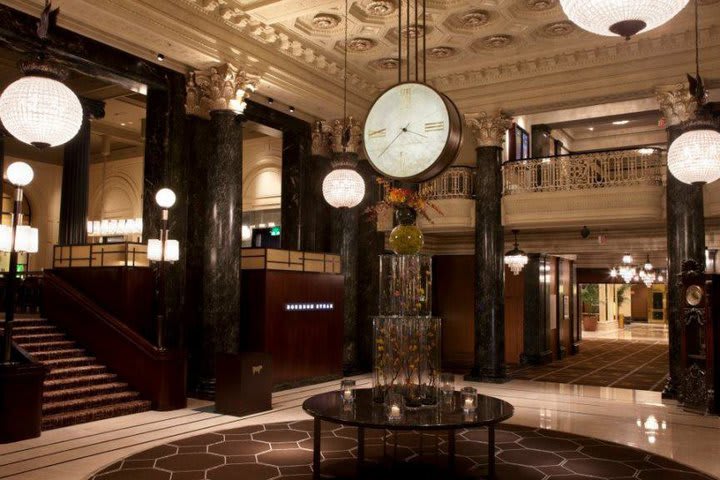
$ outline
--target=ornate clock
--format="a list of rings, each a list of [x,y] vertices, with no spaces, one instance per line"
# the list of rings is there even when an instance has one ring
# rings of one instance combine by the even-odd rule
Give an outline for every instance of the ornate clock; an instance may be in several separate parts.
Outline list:
[[[364,146],[367,157],[374,169],[383,175],[396,180],[415,182],[426,181],[438,175],[453,162],[459,151],[462,141],[462,126],[460,113],[455,105],[448,97],[423,83],[405,82],[391,87],[379,96],[371,107],[364,126]]]

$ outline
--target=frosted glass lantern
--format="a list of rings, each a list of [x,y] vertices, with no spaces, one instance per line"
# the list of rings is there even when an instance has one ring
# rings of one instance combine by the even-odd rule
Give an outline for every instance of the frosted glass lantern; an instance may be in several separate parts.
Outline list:
[[[158,239],[149,239],[148,242],[147,256],[150,261],[162,261],[162,242]],[[176,240],[167,240],[165,244],[165,253],[164,260],[168,262],[173,262],[179,260],[179,242]]]
[[[26,76],[10,84],[0,96],[0,120],[9,133],[22,142],[41,148],[62,145],[74,138],[82,125],[83,117],[83,109],[78,97],[64,84],[51,78],[36,76]]]
[[[332,206],[336,208],[351,208],[359,205],[365,195],[365,183],[361,175],[353,169],[343,169],[332,170],[324,179],[322,185],[322,190],[325,200]]]
[[[596,34],[606,36],[620,36],[628,38],[638,33],[649,31],[664,24],[674,17],[688,4],[690,0],[560,0],[561,7],[569,19],[583,29]]]
[[[5,252],[10,252],[11,248],[12,228],[6,225],[0,225],[0,251]]]
[[[19,187],[25,187],[34,179],[34,172],[31,166],[25,162],[17,161],[19,162],[14,162],[8,166],[6,175],[9,182],[13,185]]]
[[[17,252],[32,253],[37,253],[39,244],[38,239],[38,229],[25,225],[19,225],[16,230],[15,245],[15,249]]]
[[[668,167],[672,175],[682,182],[689,184],[711,183],[720,178],[720,132],[708,129],[686,131],[672,143],[668,152]]]

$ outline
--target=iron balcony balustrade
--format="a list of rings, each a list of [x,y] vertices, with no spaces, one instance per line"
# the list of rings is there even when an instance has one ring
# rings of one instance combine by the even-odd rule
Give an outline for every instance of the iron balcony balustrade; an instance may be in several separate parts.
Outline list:
[[[419,187],[421,193],[431,200],[466,199],[472,199],[474,192],[474,183],[475,169],[468,166],[454,166],[448,168],[440,175],[429,181],[421,183]]]

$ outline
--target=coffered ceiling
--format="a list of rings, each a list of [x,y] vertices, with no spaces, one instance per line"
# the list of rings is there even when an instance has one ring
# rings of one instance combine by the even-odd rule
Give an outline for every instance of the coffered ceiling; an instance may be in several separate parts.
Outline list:
[[[629,40],[593,35],[569,23],[557,0],[427,0],[427,67],[429,83],[449,94],[464,112],[502,108],[510,113],[525,114],[631,99],[652,98],[655,86],[683,81],[685,72],[693,70],[693,14],[689,7],[664,26]],[[182,71],[219,62],[231,61],[262,74],[259,92],[318,117],[331,117],[341,113],[345,0],[55,0],[61,7],[60,25],[147,58],[154,58],[157,52],[165,53],[167,65]],[[349,110],[362,116],[379,92],[397,80],[397,50],[398,45],[397,0],[349,0]],[[701,37],[703,68],[712,85],[720,78],[720,0],[701,0]],[[6,4],[37,15],[43,0],[1,0]],[[419,33],[420,28],[405,29],[403,37]]]

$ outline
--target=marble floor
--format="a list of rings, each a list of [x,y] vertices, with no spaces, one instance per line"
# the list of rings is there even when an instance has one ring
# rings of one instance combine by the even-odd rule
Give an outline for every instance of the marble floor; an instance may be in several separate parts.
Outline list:
[[[667,325],[663,324],[633,323],[625,326],[623,329],[616,329],[601,331],[583,331],[582,335],[584,340],[585,339],[631,340],[636,341],[661,341],[667,343],[668,339],[668,330]]]
[[[701,416],[685,412],[672,402],[662,402],[659,393],[633,390],[514,380],[505,384],[474,384],[482,393],[499,397],[516,405],[516,414],[508,423],[550,429],[594,437],[635,447],[673,459],[720,478],[720,441],[720,417]],[[308,418],[300,407],[304,398],[312,394],[337,388],[337,381],[275,393],[272,411],[240,418],[215,414],[210,403],[191,400],[187,409],[168,412],[148,412],[47,431],[40,438],[0,446],[0,479],[51,479],[82,479],[121,458],[173,440],[203,433],[249,425],[296,420]],[[370,376],[354,377],[360,386],[370,386]]]

